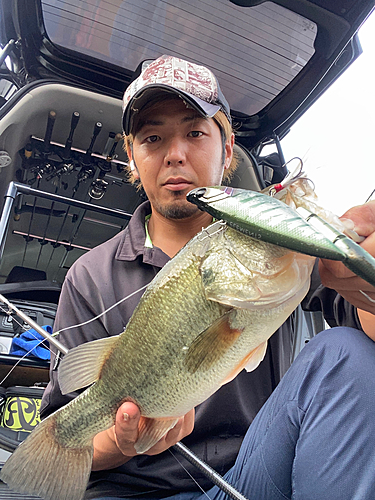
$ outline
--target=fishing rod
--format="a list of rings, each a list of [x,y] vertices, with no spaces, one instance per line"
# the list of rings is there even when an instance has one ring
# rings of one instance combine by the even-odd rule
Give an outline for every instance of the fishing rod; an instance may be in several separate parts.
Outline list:
[[[181,442],[178,442],[172,447],[177,451],[183,455],[186,459],[206,476],[212,483],[216,485],[230,497],[234,500],[249,500],[239,492],[219,474],[195,454]],[[4,303],[31,327],[36,331],[44,338],[50,342],[60,353],[64,355],[68,353],[68,349],[53,336],[46,331],[26,314],[0,294],[0,300]]]
[[[121,218],[122,219],[130,219],[132,214],[124,211],[120,209],[116,209],[99,205],[90,204],[86,202],[47,192],[36,189],[28,185],[12,181],[9,184],[7,192],[4,197],[3,216],[0,220],[0,259],[2,257],[5,245],[9,222],[14,203],[15,203],[18,195],[28,195],[43,199],[52,200],[59,203],[79,208],[85,208],[98,213]],[[28,235],[32,237],[29,229],[27,235],[21,235],[28,239]],[[50,239],[47,240],[52,243]],[[56,242],[58,245],[59,241]]]
[[[52,201],[49,211],[46,225],[45,226],[43,237],[41,241],[39,241],[40,245],[35,267],[38,268],[39,263],[43,248],[48,241],[46,240],[48,228],[53,214],[53,211],[55,203],[56,202]],[[58,187],[56,187],[55,192],[56,195],[58,192]]]
[[[115,151],[118,144],[122,137],[120,133],[113,137],[109,137],[103,155],[105,157],[105,161],[99,161],[97,164],[99,171],[98,177],[92,183],[89,189],[88,194],[92,199],[99,200],[103,197],[105,193],[108,186],[108,182],[104,178],[107,174],[111,172],[112,166],[112,160],[115,155]],[[112,144],[109,150],[106,149]]]
[[[97,161],[95,172],[90,163],[92,155],[92,148],[97,136],[101,129],[101,123],[97,122],[95,125],[92,138],[91,143],[81,163],[83,166],[81,170],[85,175],[89,169],[93,174],[89,176],[96,177],[88,188],[86,199],[90,203],[94,200],[100,200],[104,195],[109,184],[105,177],[112,170],[112,161],[115,156],[115,150],[122,137],[121,133],[115,134],[114,132],[110,132],[102,154],[106,161],[101,160]],[[62,257],[56,273],[53,279],[56,279],[60,270],[64,267],[70,251],[73,249],[73,243],[76,238],[86,214],[87,210],[83,209],[77,218],[68,240],[71,246],[65,246],[65,253]],[[78,176],[78,183],[85,179]]]
[[[180,442],[178,442],[172,447],[176,450],[182,454],[188,461],[202,472],[212,483],[216,485],[230,497],[234,500],[249,500],[244,496],[213,469],[207,464],[193,453],[190,449]]]
[[[22,319],[32,328],[36,331],[44,338],[49,341],[51,345],[52,345],[62,353],[67,355],[68,350],[65,346],[58,341],[55,337],[51,335],[47,332],[31,318],[27,314],[22,311],[9,301],[0,293],[0,301],[4,303],[8,306],[11,311],[13,311]]]
[[[40,182],[44,173],[49,173],[51,166],[48,160],[50,153],[51,144],[51,140],[56,118],[56,111],[51,110],[48,115],[44,139],[43,149],[41,155],[41,167],[37,168],[35,177],[32,182],[32,183],[37,179],[37,189],[39,188]],[[28,231],[28,235],[29,235],[31,231],[36,209],[36,203],[37,199],[35,196],[33,204],[33,208],[31,214]],[[25,239],[25,247],[21,264],[23,267],[29,243],[32,239],[28,236]],[[38,266],[40,255],[42,248],[42,244],[40,250],[37,260],[37,266]],[[52,214],[53,205],[53,203],[50,209]],[[28,158],[28,154],[26,157]]]
[[[45,132],[43,138],[31,136],[29,142],[19,151],[22,161],[22,168],[19,172],[19,180],[26,182],[31,186],[36,182],[38,190],[41,181],[46,182],[53,181],[55,195],[61,188],[68,189],[69,183],[63,181],[63,176],[69,175],[78,170],[76,182],[73,188],[72,198],[74,198],[81,184],[87,180],[94,179],[88,188],[85,201],[90,203],[94,200],[100,200],[106,192],[109,183],[105,176],[112,170],[112,162],[117,165],[118,172],[125,170],[120,165],[125,163],[118,160],[114,150],[122,138],[121,133],[110,132],[102,154],[94,153],[94,146],[103,127],[101,122],[96,121],[87,149],[83,150],[73,147],[74,135],[81,117],[79,111],[74,111],[71,116],[69,133],[64,143],[53,142],[52,139],[55,123],[58,117],[55,111],[51,110],[48,114]],[[55,200],[51,205],[47,214],[48,208],[38,207],[35,199],[32,210],[22,202],[23,194],[18,197],[15,213],[15,220],[19,220],[22,212],[30,212],[29,232],[31,232],[35,214],[40,214],[42,209],[48,216],[44,231],[44,236],[39,240],[40,246],[36,262],[37,268],[44,253],[43,249],[47,241],[46,237],[53,216],[56,215],[54,210]],[[72,243],[76,236],[85,217],[86,210],[82,209],[72,217],[73,226],[67,239]],[[66,227],[66,222],[71,209],[70,205],[67,210],[60,216],[64,216],[56,240],[59,240]],[[58,271],[65,265],[69,250],[73,249],[72,245],[64,247],[66,251],[59,264]],[[47,269],[53,259],[58,243],[56,242],[47,258]],[[25,246],[22,263],[27,258],[28,246],[31,238],[25,237]],[[33,175],[30,179],[29,173]]]
[[[36,209],[36,207],[37,197],[34,197],[30,219],[28,227],[27,235],[25,238],[25,246],[21,263],[21,266],[23,266],[25,260],[29,242],[31,241],[30,235],[31,229],[33,222]],[[37,188],[39,187],[40,179],[38,179]]]
[[[81,168],[77,176],[77,182],[73,190],[73,197],[78,189],[80,183],[95,175],[96,169],[92,162],[92,158],[93,148],[97,138],[103,127],[102,123],[99,121],[95,123],[90,143],[84,155],[80,160]],[[76,237],[86,213],[86,209],[83,209],[75,221],[68,240],[71,245]],[[64,266],[70,251],[74,248],[71,246],[66,246],[64,255],[62,257],[59,265],[53,279],[57,279],[58,273]],[[86,196],[85,201],[89,205],[93,199],[89,196]],[[64,218],[63,225],[65,222],[66,218]],[[72,116],[72,125],[74,121]]]
[[[47,179],[48,180],[54,176],[60,176],[66,173],[72,172],[74,170],[75,166],[73,159],[71,157],[71,150],[73,142],[73,137],[79,121],[80,119],[80,114],[78,111],[74,111],[72,114],[69,134],[67,138],[65,143],[64,148],[62,155],[64,162],[63,166],[54,173],[50,175]],[[50,254],[46,269],[47,270],[56,250],[58,243],[70,210],[70,206],[67,207],[64,218],[62,222],[54,245]],[[73,190],[72,198],[74,197],[77,190]]]

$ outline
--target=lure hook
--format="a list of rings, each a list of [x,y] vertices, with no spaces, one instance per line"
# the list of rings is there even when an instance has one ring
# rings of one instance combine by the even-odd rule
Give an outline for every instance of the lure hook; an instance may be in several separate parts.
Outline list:
[[[302,159],[298,157],[294,157],[282,166],[286,167],[295,160],[298,160],[298,164],[296,168],[288,173],[284,179],[278,184],[271,186],[268,193],[270,196],[274,196],[280,191],[292,184],[297,180],[306,175],[303,169],[303,163]]]

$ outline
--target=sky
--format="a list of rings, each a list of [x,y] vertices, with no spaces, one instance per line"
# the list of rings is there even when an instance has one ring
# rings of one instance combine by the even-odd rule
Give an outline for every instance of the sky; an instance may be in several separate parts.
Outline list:
[[[359,37],[363,52],[341,76],[294,125],[289,134],[281,141],[286,161],[297,155],[303,159],[305,171],[313,182],[321,205],[340,216],[350,207],[364,203],[375,188],[375,15],[374,11],[359,30]]]

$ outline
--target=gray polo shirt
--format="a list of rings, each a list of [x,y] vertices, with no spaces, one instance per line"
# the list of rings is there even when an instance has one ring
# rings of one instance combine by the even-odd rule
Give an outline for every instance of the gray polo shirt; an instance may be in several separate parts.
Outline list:
[[[150,202],[146,202],[138,207],[126,229],[110,240],[92,250],[77,260],[68,273],[64,282],[55,323],[55,331],[89,320],[130,294],[147,285],[170,258],[158,248],[145,248],[145,218],[150,212]],[[196,409],[196,418],[194,432],[183,442],[219,473],[224,474],[233,464],[246,431],[256,414],[274,389],[290,365],[293,349],[295,319],[293,313],[277,332],[271,337],[265,358],[257,369],[250,373],[243,371],[231,382],[225,385]],[[166,451],[158,456],[136,456],[123,466],[107,471],[92,472],[85,499],[103,496],[168,496],[180,491],[193,491],[199,488],[170,453]],[[98,319],[84,326],[63,331],[58,339],[70,349],[81,343],[121,333],[126,325],[144,290],[142,290]],[[318,279],[314,279],[312,288],[303,305],[314,310],[324,309],[331,325],[340,324],[360,328],[355,309],[333,291],[321,287]],[[76,394],[62,396],[58,384],[53,356],[51,362],[51,381],[44,395],[41,411],[43,418],[71,400]],[[204,489],[211,487],[210,481],[180,456],[182,463]]]

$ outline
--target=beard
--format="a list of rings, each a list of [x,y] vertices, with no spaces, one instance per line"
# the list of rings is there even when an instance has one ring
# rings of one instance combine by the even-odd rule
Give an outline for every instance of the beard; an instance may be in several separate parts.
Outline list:
[[[187,202],[184,196],[181,200],[182,191],[176,191],[175,194],[175,200],[170,202],[169,204],[165,204],[153,203],[154,209],[161,215],[168,219],[173,219],[175,220],[188,218],[196,214],[199,210],[197,206],[191,203]]]

